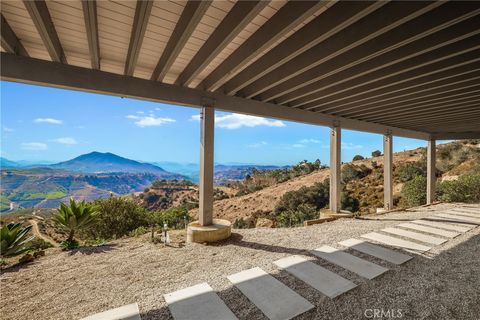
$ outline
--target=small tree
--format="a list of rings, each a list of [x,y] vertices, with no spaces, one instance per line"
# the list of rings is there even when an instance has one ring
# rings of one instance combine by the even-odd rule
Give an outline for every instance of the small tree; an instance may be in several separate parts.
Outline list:
[[[354,156],[352,161],[364,160],[364,157],[360,155],[356,155]]]
[[[61,203],[57,213],[52,220],[58,225],[65,229],[68,233],[68,237],[66,241],[70,243],[74,242],[75,233],[79,231],[87,228],[96,222],[98,216],[98,212],[94,206],[83,201],[77,203],[72,197],[68,206],[63,203]]]
[[[381,151],[380,150],[376,150],[374,151],[373,151],[371,155],[373,156],[371,157],[378,157],[382,155]]]
[[[30,249],[30,248],[26,246],[35,237],[28,237],[30,231],[32,227],[31,225],[24,228],[22,226],[20,223],[10,223],[3,226],[0,230],[1,245],[0,246],[0,256],[5,257],[13,256],[18,255]]]

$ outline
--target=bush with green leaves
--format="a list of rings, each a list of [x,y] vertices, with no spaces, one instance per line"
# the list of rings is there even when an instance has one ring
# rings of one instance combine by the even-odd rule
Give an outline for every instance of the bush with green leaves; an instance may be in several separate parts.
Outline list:
[[[305,219],[306,220],[317,218],[319,215],[318,210],[325,207],[328,203],[329,199],[329,185],[328,181],[321,183],[317,183],[310,187],[306,187],[304,186],[297,190],[291,191],[284,194],[273,211],[274,218],[279,226],[292,226],[301,225]]]
[[[352,160],[353,161],[364,160],[365,158],[361,155],[355,155]]]
[[[187,208],[184,206],[180,206],[178,207],[174,207],[166,210],[162,210],[151,213],[151,221],[152,223],[161,227],[166,223],[170,229],[181,229],[185,228],[188,223],[190,219]]]
[[[360,205],[359,200],[352,196],[346,192],[342,192],[341,195],[341,209],[349,211],[353,213],[358,211],[360,207]]]
[[[380,150],[376,150],[371,153],[372,157],[378,157],[382,155],[382,152]]]
[[[71,198],[68,206],[63,203],[60,204],[60,208],[57,210],[57,214],[52,217],[53,222],[62,228],[67,231],[68,235],[67,241],[73,242],[75,235],[78,231],[82,231],[86,230],[91,226],[95,224],[99,215],[97,208],[93,205],[84,201],[78,202]]]
[[[70,240],[66,239],[68,240],[65,240],[60,243],[60,247],[65,250],[70,250],[78,248],[80,245],[78,241],[74,239]]]
[[[127,235],[132,231],[141,226],[149,226],[149,217],[146,209],[138,205],[129,198],[113,197],[113,196],[106,199],[97,199],[94,203],[99,213],[97,222],[89,228],[86,234],[89,238],[98,239],[96,238],[109,239],[119,238]]]
[[[411,207],[418,206],[422,205],[426,203],[426,195],[427,181],[426,177],[422,176],[417,176],[410,180],[405,183],[402,189],[402,195],[405,201],[407,206]]]
[[[351,164],[347,164],[342,167],[341,174],[342,183],[347,183],[355,179],[359,179],[364,177],[370,174],[372,170],[363,164],[359,166],[357,165]]]
[[[32,226],[23,227],[20,223],[8,223],[10,224],[3,225],[0,230],[0,257],[8,257],[18,255],[30,250],[27,245],[33,240],[34,236],[29,236]]]
[[[27,244],[27,247],[29,251],[35,251],[44,250],[53,247],[53,244],[40,238],[35,237],[34,239]]]
[[[399,179],[402,182],[406,182],[411,180],[417,176],[426,176],[426,172],[422,168],[420,163],[416,162],[417,163],[407,163],[403,165],[398,169],[398,173]]]
[[[461,176],[456,180],[442,182],[439,186],[439,197],[441,201],[450,202],[457,202],[476,203],[480,202],[480,174],[466,174]]]

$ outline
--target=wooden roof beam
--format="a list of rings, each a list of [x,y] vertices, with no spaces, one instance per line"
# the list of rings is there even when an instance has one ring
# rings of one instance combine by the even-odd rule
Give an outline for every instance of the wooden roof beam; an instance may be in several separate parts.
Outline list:
[[[130,39],[126,62],[125,65],[124,74],[129,76],[133,75],[136,64],[143,40],[146,29],[153,5],[153,1],[137,1],[135,13]]]
[[[191,83],[208,65],[247,25],[269,4],[269,1],[238,1],[221,22],[185,68],[174,84],[185,86],[189,86]]]
[[[327,12],[321,14],[285,40],[240,72],[226,83],[220,90],[220,91],[230,95],[234,94],[251,83],[284,64],[328,38],[364,17],[387,3],[383,1],[377,2],[355,1],[357,2],[340,1],[335,3],[329,8]]]
[[[1,46],[6,52],[24,56],[28,57],[29,55],[25,48],[9,25],[2,13],[1,18]]]
[[[328,1],[293,1],[287,3],[282,7],[263,25],[253,34],[212,72],[196,87],[208,91],[215,91],[222,85],[276,42],[284,36],[303,23],[303,21],[328,4]]]
[[[50,56],[52,60],[56,62],[67,63],[67,61],[56,30],[52,20],[45,1],[41,0],[30,1],[28,0],[24,0],[23,2]]]
[[[210,5],[212,1],[188,1],[178,21],[166,46],[158,62],[156,67],[151,76],[151,80],[162,81],[190,37]]]
[[[100,68],[100,52],[99,41],[98,28],[97,11],[96,0],[82,0],[82,6],[85,24],[91,62],[92,69],[99,70]]]

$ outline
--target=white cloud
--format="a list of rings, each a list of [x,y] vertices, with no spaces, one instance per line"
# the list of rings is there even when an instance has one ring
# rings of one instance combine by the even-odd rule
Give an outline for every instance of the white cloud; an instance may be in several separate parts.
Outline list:
[[[292,147],[295,148],[303,148],[306,146],[302,144],[293,144]]]
[[[268,143],[264,141],[261,141],[256,143],[250,144],[247,146],[250,148],[259,148],[263,146],[266,146]]]
[[[156,109],[155,107],[155,111],[160,111],[161,109],[157,107]]]
[[[144,114],[144,111],[138,111],[135,113],[140,114]]]
[[[75,127],[78,129],[84,129],[87,127],[80,125]]]
[[[63,138],[58,138],[51,141],[53,141],[61,144],[70,145],[74,145],[78,143],[74,138],[68,137],[61,137]]]
[[[156,117],[152,115],[148,116],[143,116],[141,117],[133,115],[129,115],[125,117],[128,119],[135,120],[134,123],[138,126],[142,128],[152,126],[160,126],[169,123],[175,122],[176,120],[170,118],[160,117]]]
[[[303,139],[299,141],[299,143],[304,144],[308,144],[310,143],[317,144],[321,142],[320,140],[312,139]]]
[[[3,131],[6,132],[13,132],[14,130],[14,129],[6,127],[3,127]]]
[[[341,145],[342,148],[347,150],[360,149],[364,147],[362,145],[358,145],[348,142],[342,142]]]
[[[229,114],[225,115],[215,115],[215,121],[216,125],[220,128],[229,129],[238,129],[244,127],[255,127],[259,126],[278,127],[284,127],[285,125],[283,121],[277,120],[271,120],[261,117],[239,114]],[[195,115],[191,117],[191,120],[200,120],[200,115]]]
[[[57,124],[63,124],[63,121],[61,120],[50,118],[38,118],[33,121],[36,123],[40,123]]]
[[[21,144],[21,148],[24,150],[29,150],[40,151],[47,150],[48,148],[47,144],[38,142],[30,142],[28,143],[23,143]]]

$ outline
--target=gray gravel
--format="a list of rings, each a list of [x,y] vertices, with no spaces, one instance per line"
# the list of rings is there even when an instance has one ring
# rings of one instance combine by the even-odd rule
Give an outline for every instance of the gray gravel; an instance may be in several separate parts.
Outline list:
[[[348,252],[392,269],[374,280],[367,280],[329,263],[313,258],[307,251],[323,245],[339,246],[337,242],[404,222],[432,215],[436,212],[467,205],[453,204],[440,204],[434,206],[370,217],[366,220],[343,219],[315,226],[286,229],[259,229],[237,230],[229,241],[216,245],[189,244],[180,248],[165,247],[149,243],[146,238],[134,238],[112,242],[109,246],[77,252],[71,254],[54,249],[45,257],[26,267],[10,270],[1,274],[1,296],[0,319],[75,319],[130,303],[138,302],[143,319],[172,319],[161,295],[207,281],[240,319],[266,319],[260,311],[229,283],[225,276],[257,266],[262,268],[312,302],[316,307],[296,319],[352,319],[373,318],[374,309],[392,313],[405,319],[479,319],[480,311],[480,228],[476,228],[429,251],[399,267],[354,251]],[[315,262],[357,283],[358,287],[332,300],[322,295],[287,273],[278,270],[272,262],[292,254],[306,255]],[[471,207],[480,209],[480,205],[469,205]]]

